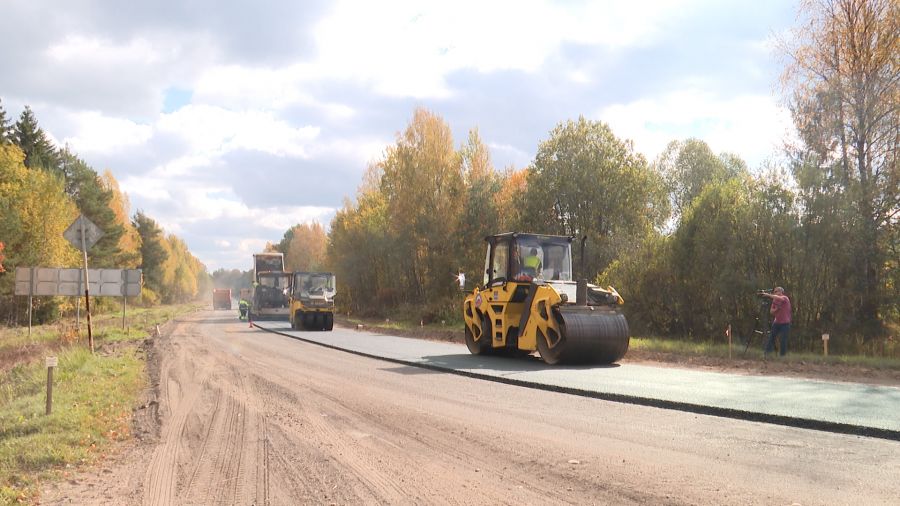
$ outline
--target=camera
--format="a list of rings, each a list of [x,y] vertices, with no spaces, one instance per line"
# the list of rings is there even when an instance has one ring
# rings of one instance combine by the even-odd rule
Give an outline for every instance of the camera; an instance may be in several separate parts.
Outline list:
[[[769,294],[773,293],[773,289],[761,289],[756,291],[756,295],[758,296],[762,296],[765,294]]]

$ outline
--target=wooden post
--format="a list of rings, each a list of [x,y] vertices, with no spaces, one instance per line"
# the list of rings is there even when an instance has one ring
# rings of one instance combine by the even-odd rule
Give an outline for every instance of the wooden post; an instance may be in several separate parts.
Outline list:
[[[30,341],[32,334],[32,324],[33,302],[33,294],[35,281],[34,277],[35,275],[34,271],[34,267],[30,267],[30,283],[29,287],[28,308],[28,316],[29,320],[28,335]]]
[[[729,348],[729,360],[733,359],[732,358],[732,338],[731,325],[729,324],[726,330],[726,334],[728,338]]]
[[[86,304],[86,314],[88,331],[88,335],[90,350],[93,355],[94,351],[94,343],[92,334],[92,330],[89,295],[89,284],[88,261],[86,244],[84,219],[83,216],[79,216],[79,220],[82,220],[81,225],[81,237],[84,265],[85,298]]]
[[[53,376],[53,370],[57,365],[58,357],[46,357],[47,375],[47,384],[46,405],[45,414],[50,415],[52,411]]]
[[[123,296],[123,302],[122,323],[122,330],[125,331],[126,329],[126,316],[127,300],[127,296]]]
[[[825,333],[826,334],[822,334],[822,338],[824,350],[824,356],[828,356],[828,343],[830,339],[830,338],[829,334]]]

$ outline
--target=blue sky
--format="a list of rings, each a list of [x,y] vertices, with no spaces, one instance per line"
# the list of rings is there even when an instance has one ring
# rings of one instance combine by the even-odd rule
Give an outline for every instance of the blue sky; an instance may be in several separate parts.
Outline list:
[[[782,63],[773,42],[788,35],[795,22],[796,3],[783,1],[639,0],[616,2],[469,1],[306,2],[271,0],[252,2],[159,0],[119,3],[100,0],[7,0],[0,23],[0,96],[9,115],[17,115],[27,103],[56,142],[68,145],[99,171],[110,169],[128,194],[133,210],[141,209],[183,239],[208,268],[248,268],[251,254],[295,223],[316,220],[327,223],[346,198],[352,198],[367,164],[380,156],[420,105],[438,113],[449,123],[459,144],[476,127],[491,150],[495,168],[527,166],[541,142],[558,122],[581,116],[608,122],[619,137],[633,140],[635,148],[651,162],[670,140],[699,137],[717,152],[734,152],[755,168],[779,156],[781,143],[792,131],[777,83]]]

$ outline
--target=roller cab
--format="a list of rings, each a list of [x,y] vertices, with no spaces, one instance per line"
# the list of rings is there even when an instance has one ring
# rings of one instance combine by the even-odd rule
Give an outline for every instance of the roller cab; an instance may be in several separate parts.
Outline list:
[[[620,309],[623,299],[612,287],[604,288],[574,281],[572,267],[572,237],[516,233],[508,233],[486,237],[487,243],[483,283],[466,296],[463,306],[466,343],[470,352],[475,355],[488,354],[525,355],[537,351],[547,364],[577,363],[608,364],[620,360],[628,350],[629,334],[626,320]]]

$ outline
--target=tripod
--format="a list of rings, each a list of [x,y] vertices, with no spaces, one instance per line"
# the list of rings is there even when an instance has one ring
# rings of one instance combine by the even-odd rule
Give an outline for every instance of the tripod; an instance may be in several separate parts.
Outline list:
[[[744,344],[746,345],[743,354],[745,356],[753,340],[753,337],[758,334],[764,341],[770,329],[768,318],[769,313],[770,301],[767,299],[763,299],[759,304],[758,310],[751,330],[746,336]]]

